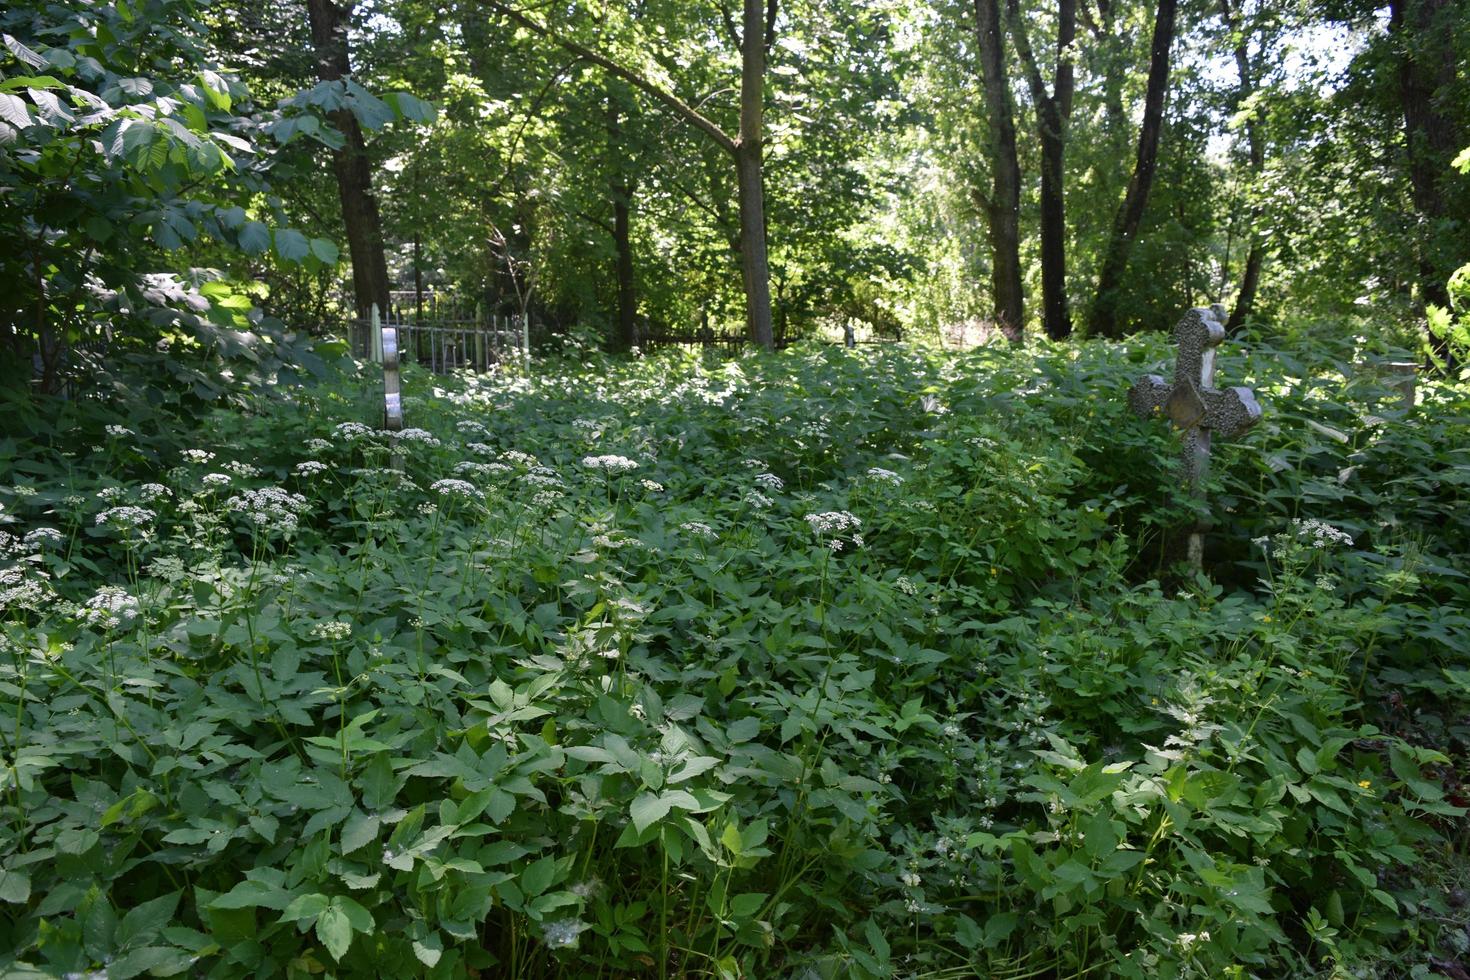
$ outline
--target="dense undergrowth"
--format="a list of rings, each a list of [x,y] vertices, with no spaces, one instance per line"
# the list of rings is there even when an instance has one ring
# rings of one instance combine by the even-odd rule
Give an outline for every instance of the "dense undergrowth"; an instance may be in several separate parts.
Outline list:
[[[1265,348],[1223,361],[1222,378],[1256,385],[1267,414],[1257,431],[1217,453],[1210,580],[1169,575],[1164,532],[1188,511],[1173,489],[1172,436],[1126,414],[1123,392],[1166,348],[1090,344],[1054,353],[797,350],[768,358],[537,364],[533,377],[408,378],[407,432],[392,440],[373,427],[372,372],[352,369],[310,385],[252,390],[208,413],[159,397],[74,403],[24,420],[34,439],[0,442],[5,457],[0,824],[0,968],[6,975],[967,977],[1423,975],[1467,946],[1459,873],[1470,694],[1469,564],[1470,392],[1429,384],[1411,413],[1366,372]]]

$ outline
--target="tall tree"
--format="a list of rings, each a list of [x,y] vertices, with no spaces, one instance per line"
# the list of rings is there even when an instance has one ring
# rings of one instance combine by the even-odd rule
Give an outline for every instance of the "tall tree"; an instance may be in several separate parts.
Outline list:
[[[1034,102],[1041,154],[1040,238],[1044,328],[1049,337],[1060,340],[1070,336],[1072,329],[1067,293],[1065,190],[1065,147],[1075,88],[1074,55],[1072,48],[1076,36],[1077,16],[1076,0],[1059,0],[1057,7],[1057,40],[1053,90],[1048,92],[1030,42],[1025,19],[1016,0],[1007,0],[1012,28]]]
[[[1019,253],[1020,173],[1016,150],[1016,134],[1010,90],[1007,78],[1003,28],[998,0],[974,0],[976,30],[989,134],[991,189],[988,197],[977,189],[976,194],[987,215],[991,249],[995,318],[1000,329],[1011,341],[1020,341],[1024,328],[1024,300]]]
[[[631,211],[636,180],[629,174],[625,161],[619,94],[611,84],[608,88],[608,144],[611,179],[609,190],[613,213],[612,231],[615,253],[615,274],[617,301],[617,345],[624,349],[638,345],[637,296],[631,228]]]
[[[1389,31],[1394,40],[1398,66],[1398,86],[1403,116],[1408,174],[1414,206],[1422,224],[1415,241],[1419,274],[1417,308],[1428,304],[1449,308],[1448,279],[1465,257],[1463,247],[1465,230],[1470,221],[1470,197],[1460,185],[1465,179],[1451,170],[1451,161],[1470,139],[1465,130],[1466,113],[1453,102],[1461,94],[1460,55],[1467,14],[1456,0],[1391,0]],[[1448,364],[1454,360],[1447,338],[1431,336],[1436,356]]]
[[[1226,32],[1232,43],[1238,76],[1238,87],[1230,106],[1234,112],[1247,111],[1244,123],[1250,172],[1254,183],[1259,181],[1265,166],[1264,134],[1255,108],[1249,104],[1256,92],[1256,75],[1251,64],[1247,26],[1244,11],[1232,9],[1231,0],[1219,0],[1221,14]],[[1260,208],[1252,203],[1248,215],[1249,243],[1235,302],[1226,327],[1233,332],[1242,327],[1252,314],[1263,262],[1263,247],[1258,228]]]
[[[764,148],[764,90],[767,54],[774,41],[779,0],[744,0],[740,30],[727,18],[727,27],[739,50],[741,63],[738,131],[733,136],[691,104],[646,74],[586,45],[498,0],[486,0],[486,5],[538,35],[617,76],[658,101],[724,151],[735,164],[739,207],[740,251],[746,303],[747,328],[754,342],[769,350],[775,346],[770,290],[770,277],[766,237],[763,174]]]
[[[1108,246],[1099,277],[1089,323],[1089,332],[1097,336],[1116,337],[1119,332],[1117,309],[1118,291],[1143,218],[1156,170],[1164,103],[1168,88],[1170,55],[1176,24],[1177,0],[1158,0],[1151,44],[1151,55],[1143,115],[1134,169],[1123,200],[1116,214]]]
[[[388,309],[390,287],[378,204],[372,189],[372,169],[361,126],[355,113],[345,106],[330,112],[328,118],[341,135],[342,145],[332,151],[333,167],[337,183],[345,233],[348,240],[352,269],[354,304],[358,316],[366,316],[370,306],[377,305],[380,310]],[[351,74],[347,29],[351,8],[339,6],[330,0],[308,0],[308,13],[319,78],[324,82],[350,82]]]

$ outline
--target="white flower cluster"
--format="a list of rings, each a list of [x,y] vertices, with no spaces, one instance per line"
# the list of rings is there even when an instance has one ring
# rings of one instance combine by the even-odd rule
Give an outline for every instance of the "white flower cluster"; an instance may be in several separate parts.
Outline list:
[[[310,634],[313,638],[336,642],[350,638],[352,631],[350,623],[335,621],[327,621],[316,624],[312,627]]]
[[[469,435],[478,435],[483,436],[487,434],[485,426],[475,420],[463,419],[456,422],[456,430],[462,434]]]
[[[839,534],[860,528],[862,523],[859,518],[847,511],[832,511],[828,512],[808,514],[804,519],[818,536],[826,535]]]
[[[784,482],[777,475],[767,472],[758,474],[754,479],[756,483],[768,490],[775,491],[781,491],[784,487]]]
[[[682,530],[695,536],[707,539],[714,539],[717,535],[711,526],[706,523],[697,521],[683,522],[680,526]]]
[[[457,498],[474,501],[483,501],[484,495],[479,489],[469,482],[458,479],[441,479],[431,485],[430,490],[446,497]]]
[[[215,455],[214,453],[198,449],[186,449],[181,454],[185,461],[193,464],[202,465],[206,464],[213,460]]]
[[[245,491],[241,494],[229,498],[225,505],[231,510],[242,514],[260,529],[270,532],[288,533],[296,530],[299,523],[299,515],[308,509],[307,499],[299,494],[291,493],[281,488],[272,486]]]
[[[351,421],[340,423],[334,427],[333,432],[339,441],[354,441],[374,434],[374,430],[360,422]]]
[[[232,482],[232,478],[228,475],[223,473],[208,473],[202,479],[203,485],[207,487],[222,487],[227,486]]]
[[[108,435],[117,438],[131,436],[135,434],[132,430],[119,424],[109,424],[104,427]]]
[[[457,475],[462,476],[469,475],[487,478],[511,472],[511,468],[501,463],[483,463],[472,460],[466,460],[455,464],[452,471]]]
[[[638,482],[644,490],[651,493],[659,493],[663,492],[665,488],[661,483],[648,479],[642,479]]]
[[[138,600],[120,587],[106,586],[101,589],[84,604],[80,611],[81,620],[89,625],[110,629],[114,629],[131,622],[140,612]]]
[[[396,433],[391,433],[399,442],[419,443],[427,446],[436,447],[441,445],[440,440],[426,430],[419,428],[406,428]]]
[[[590,456],[584,457],[581,462],[583,466],[592,469],[601,469],[611,473],[618,473],[627,472],[638,468],[639,464],[635,461],[626,457],[608,454],[609,455]]]
[[[1291,523],[1291,531],[1296,538],[1315,548],[1322,549],[1334,545],[1352,546],[1354,540],[1351,535],[1318,519],[1294,519]]]
[[[498,454],[493,446],[480,442],[471,442],[466,445],[467,449],[474,454],[484,456],[494,456]]]
[[[529,467],[539,465],[539,461],[535,456],[516,450],[508,450],[500,454],[500,459],[510,463],[517,464]]]
[[[330,468],[325,464],[316,460],[306,460],[299,463],[295,466],[294,471],[297,476],[306,477],[314,476],[325,472]]]
[[[123,489],[120,487],[107,487],[100,490],[95,494],[96,498],[105,502],[110,502],[119,499],[123,496]]]
[[[224,468],[237,476],[244,478],[252,478],[260,475],[260,470],[254,466],[240,461],[231,461],[224,464]]]
[[[58,547],[65,541],[64,536],[59,530],[49,527],[38,527],[26,533],[23,539],[24,543],[32,548],[51,547]]]
[[[769,497],[757,490],[749,490],[744,495],[742,499],[746,504],[759,509],[770,508],[773,504],[773,500]]]
[[[898,486],[903,482],[903,478],[893,471],[879,467],[872,467],[867,470],[867,477],[877,482],[886,483],[893,486]]]
[[[315,453],[322,453],[332,449],[332,443],[328,440],[320,438],[311,438],[306,441],[305,446],[308,451]]]
[[[156,516],[155,512],[146,508],[134,506],[119,506],[104,511],[98,514],[95,520],[96,526],[106,526],[118,529],[135,529],[147,524],[154,520]]]
[[[158,483],[145,483],[140,489],[140,498],[146,502],[153,502],[159,499],[172,497],[174,493],[167,487]]]

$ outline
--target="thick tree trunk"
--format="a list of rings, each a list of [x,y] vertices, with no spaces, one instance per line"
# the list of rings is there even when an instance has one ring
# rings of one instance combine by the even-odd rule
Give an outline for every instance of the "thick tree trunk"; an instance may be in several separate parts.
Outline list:
[[[1226,329],[1232,333],[1242,328],[1252,314],[1263,261],[1263,250],[1258,229],[1261,208],[1253,203],[1249,209],[1247,235],[1249,246],[1237,297]],[[1235,40],[1234,53],[1239,79],[1234,109],[1238,110],[1255,93],[1254,74],[1250,65],[1248,39],[1243,24],[1239,22],[1231,7],[1230,0],[1219,0],[1225,27]],[[1264,136],[1253,114],[1246,121],[1245,127],[1252,178],[1258,182],[1264,169],[1265,159]]]
[[[1446,182],[1455,179],[1449,163],[1468,140],[1446,103],[1454,91],[1457,80],[1453,31],[1457,0],[1390,0],[1390,33],[1398,40],[1400,97],[1404,116],[1407,163],[1412,199],[1422,224],[1417,240],[1419,277],[1416,307],[1421,311],[1428,304],[1449,308],[1448,278],[1465,258],[1459,244],[1464,233],[1453,228],[1470,218],[1470,213],[1457,213],[1446,192]],[[1458,366],[1446,339],[1430,336],[1434,355],[1452,368]]]
[[[1017,45],[1032,91],[1041,150],[1041,175],[1040,226],[1044,330],[1051,339],[1064,339],[1070,336],[1072,328],[1067,291],[1065,192],[1065,147],[1075,87],[1072,46],[1076,35],[1076,0],[1059,0],[1054,91],[1048,94],[1032,49],[1018,0],[1009,0],[1009,9]]]
[[[329,120],[344,136],[344,147],[333,152],[333,168],[337,181],[343,221],[352,264],[354,303],[358,316],[365,317],[371,304],[385,311],[389,303],[389,284],[378,204],[372,192],[371,168],[361,128],[352,112],[344,109],[330,113]],[[308,13],[320,80],[338,81],[351,75],[346,31],[348,11],[328,0],[308,0]]]
[[[1021,341],[1024,329],[1024,302],[1019,255],[1020,170],[1017,159],[1015,126],[1005,67],[1004,47],[999,0],[974,0],[977,36],[989,129],[992,182],[990,195],[985,200],[991,249],[995,320],[999,329],[1013,342]]]
[[[611,173],[610,195],[613,208],[613,223],[612,230],[615,252],[615,274],[617,298],[617,347],[626,350],[638,345],[637,302],[634,261],[631,239],[631,214],[633,187],[626,173],[618,93],[610,86],[608,90],[608,130]]]
[[[1159,0],[1151,44],[1151,60],[1135,167],[1123,201],[1116,215],[1107,253],[1100,273],[1089,324],[1089,332],[1095,336],[1116,337],[1120,331],[1117,314],[1118,291],[1142,221],[1155,174],[1164,103],[1168,87],[1170,51],[1175,30],[1177,0]]]
[[[767,35],[772,26],[760,0],[744,0],[742,46],[742,67],[739,135],[735,150],[738,185],[741,261],[746,297],[747,325],[752,341],[768,350],[775,349],[764,206],[763,175],[763,96]]]

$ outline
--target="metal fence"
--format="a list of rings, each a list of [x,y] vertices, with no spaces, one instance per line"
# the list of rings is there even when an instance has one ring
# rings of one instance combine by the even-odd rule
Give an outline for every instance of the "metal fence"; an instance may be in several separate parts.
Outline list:
[[[377,347],[378,325],[396,328],[400,359],[418,364],[440,374],[460,370],[483,371],[511,359],[527,357],[531,323],[522,316],[491,315],[483,317],[419,319],[391,306],[386,316],[378,317],[376,309],[369,318],[350,321],[348,325],[349,342],[355,355],[366,359],[381,360],[381,350]]]

